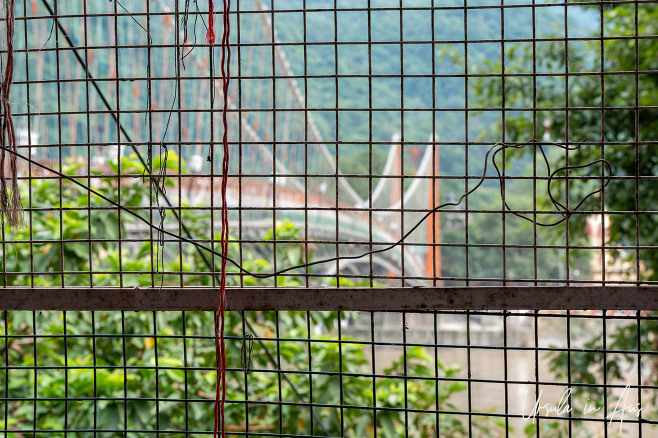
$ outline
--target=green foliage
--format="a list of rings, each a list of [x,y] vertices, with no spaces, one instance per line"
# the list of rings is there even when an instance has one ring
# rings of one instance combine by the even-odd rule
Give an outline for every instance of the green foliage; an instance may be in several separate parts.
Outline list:
[[[9,386],[8,427],[14,429],[36,428],[50,431],[83,429],[116,430],[125,427],[138,430],[207,430],[212,427],[212,413],[217,375],[212,312],[8,312],[0,332],[8,341],[0,346],[0,355],[8,359],[9,371],[0,374],[0,387]],[[370,411],[356,408],[376,405],[396,409],[377,411],[378,436],[397,437],[404,432],[405,417],[400,408],[456,410],[450,399],[467,387],[459,380],[435,380],[435,362],[422,347],[413,347],[384,372],[385,378],[373,379],[353,376],[372,373],[372,366],[363,345],[356,342],[336,343],[339,319],[352,316],[346,312],[227,312],[227,424],[230,431],[245,431],[248,417],[244,405],[229,401],[249,399],[248,422],[250,430],[301,434],[327,433],[338,436],[343,423],[345,436],[372,437],[375,423]],[[31,228],[14,232],[16,264],[8,256],[8,285],[30,285],[32,263],[36,269],[35,286],[60,285],[62,268],[73,273],[65,274],[65,284],[75,286],[116,285],[123,270],[123,285],[145,286],[179,284],[180,276],[147,274],[156,263],[157,244],[125,242],[120,251],[113,241],[138,222],[132,215],[107,208],[107,203],[65,180],[36,179],[31,182],[32,207],[50,207],[44,214],[31,213]],[[117,175],[94,172],[93,187],[103,195],[131,207],[143,207],[150,199],[149,182],[130,177],[132,183],[119,185]],[[277,240],[276,257],[291,266],[313,258],[301,241],[299,228],[285,220],[263,238],[267,241]],[[177,255],[178,244],[165,245],[164,271],[209,272],[208,267],[195,249],[188,245]],[[259,256],[270,244],[255,247],[229,246],[232,258],[241,255],[247,268],[256,271],[272,271],[272,259]],[[204,210],[183,210],[183,219],[195,235],[205,235],[210,228],[210,215]],[[413,415],[409,424],[419,437],[435,436],[435,414]],[[453,414],[439,415],[442,436],[463,436],[468,426]],[[121,175],[142,175],[145,171],[134,155],[121,159]],[[475,420],[474,427],[486,434],[498,434],[505,426],[486,419]],[[252,333],[256,339],[247,364],[242,364],[243,333]],[[436,362],[439,378],[456,379],[459,367]],[[304,285],[301,276],[279,276],[278,286]],[[187,284],[210,285],[213,279],[207,274],[191,279],[185,275]],[[244,277],[244,285],[271,285],[270,281]],[[64,174],[76,174],[81,164],[69,163],[63,168]],[[267,370],[288,370],[280,385],[276,373]],[[87,432],[67,432],[70,437],[85,437]],[[231,285],[240,285],[238,276],[228,276]],[[309,342],[270,339],[274,337],[286,339],[309,339]],[[316,404],[311,418],[307,402]],[[109,163],[109,169],[118,172],[118,163]],[[276,401],[291,402],[277,410]],[[178,160],[170,153],[168,166]],[[162,161],[154,160],[154,174]],[[346,279],[340,279],[341,284],[355,284]],[[251,370],[247,380],[243,368]],[[59,196],[63,210],[60,221]],[[344,409],[332,407],[339,404],[347,405]],[[91,248],[85,241],[95,239]],[[38,242],[26,245],[31,237]],[[215,271],[222,268],[216,259]]]
[[[35,330],[30,312],[12,312],[7,322],[8,332],[14,336],[8,344],[9,365],[16,368],[9,372],[9,395],[15,399],[8,407],[10,428],[24,428],[36,421],[37,428],[54,431],[63,429],[66,411],[68,429],[92,428],[94,408],[97,413],[95,428],[115,431],[126,423],[129,429],[153,430],[158,420],[160,429],[175,430],[200,430],[210,428],[216,376],[214,343],[211,337],[212,315],[207,312],[187,312],[184,319],[180,312],[139,313],[101,312],[42,312],[33,316],[39,335],[52,337],[34,344],[30,336]],[[346,436],[361,437],[372,436],[374,428],[373,417],[360,409],[350,407],[373,406],[373,383],[371,378],[350,376],[372,372],[364,347],[357,343],[337,344],[335,336],[312,336],[312,343],[267,340],[277,334],[289,338],[308,338],[305,312],[281,312],[277,315],[273,312],[245,312],[244,319],[256,325],[256,340],[251,356],[251,372],[248,379],[249,426],[252,431],[265,430],[287,433],[322,433],[339,434],[342,416]],[[413,347],[383,373],[389,377],[375,380],[376,406],[383,408],[377,415],[378,436],[397,437],[404,432],[405,417],[402,408],[432,410],[437,404],[433,360],[423,348]],[[242,337],[228,339],[228,400],[245,400],[245,380],[240,359]],[[439,379],[438,388],[440,410],[458,410],[451,402],[452,396],[466,389],[466,383],[454,380],[461,369],[457,366],[447,366],[438,360]],[[435,436],[435,415],[411,415],[409,426],[415,437]],[[441,436],[464,436],[469,428],[453,414],[439,414]],[[228,402],[227,421],[231,431],[245,430],[247,420],[244,406]],[[499,434],[504,426],[497,422],[476,418],[473,427],[490,436]],[[241,335],[241,315],[230,311],[226,316],[230,336]],[[275,374],[263,370],[275,366],[290,371],[280,387]],[[283,406],[280,423],[277,407],[267,403],[279,400],[293,403]],[[312,432],[310,410],[302,403],[312,400],[315,405]],[[183,323],[187,334],[203,335],[203,338],[182,340]],[[34,418],[33,396],[35,384],[40,401]],[[276,366],[268,357],[265,348],[276,353]],[[185,407],[178,399],[195,399]],[[308,368],[313,370],[312,382],[305,372]],[[315,322],[332,322],[319,315]],[[347,405],[344,410],[332,407],[340,403]],[[70,436],[86,436],[82,433],[69,432]],[[0,382],[4,387],[5,374],[1,373]],[[407,379],[402,378],[406,361]],[[184,366],[194,367],[193,371],[184,371]],[[67,365],[68,371],[54,368]],[[123,325],[127,337],[121,338]],[[35,351],[38,368],[35,375]]]

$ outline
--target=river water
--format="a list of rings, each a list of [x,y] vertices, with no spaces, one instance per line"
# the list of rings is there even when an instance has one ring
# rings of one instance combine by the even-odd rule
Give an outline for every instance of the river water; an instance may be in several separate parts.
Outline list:
[[[471,337],[469,349],[466,345],[466,325],[458,318],[437,322],[439,329],[435,338],[438,342],[437,357],[446,365],[457,364],[461,369],[455,377],[468,380],[468,364],[470,359],[470,411],[513,415],[518,417],[509,419],[508,424],[513,430],[510,436],[525,437],[524,429],[534,422],[533,408],[539,407],[539,415],[557,417],[563,434],[543,430],[552,420],[541,420],[540,436],[552,437],[568,436],[568,407],[572,407],[571,416],[603,419],[610,415],[616,420],[624,419],[624,423],[614,422],[576,420],[572,422],[571,436],[605,436],[607,427],[608,436],[639,437],[639,425],[627,421],[636,419],[635,411],[638,395],[636,387],[624,391],[624,385],[637,385],[637,367],[631,364],[621,369],[623,379],[606,382],[620,386],[609,391],[606,400],[587,400],[577,382],[571,382],[572,405],[567,397],[570,385],[567,379],[558,377],[550,369],[550,352],[545,350],[535,351],[534,321],[531,317],[519,315],[517,320],[508,316],[507,331],[507,349],[504,348],[502,326],[495,324],[496,318],[487,316],[470,322]],[[407,316],[405,333],[402,335],[400,314],[388,314],[376,321],[375,339],[380,342],[387,341],[393,345],[377,345],[375,355],[375,370],[379,375],[404,353],[402,343],[404,335],[407,343],[425,344],[430,356],[434,357],[434,322],[431,315]],[[566,318],[540,318],[537,323],[537,345],[541,348],[566,348]],[[571,348],[582,348],[584,340],[597,333],[602,320],[595,318],[570,321]],[[469,391],[455,393],[450,401],[460,411],[469,412]],[[658,436],[658,429],[644,425],[643,436]],[[585,353],[576,351],[571,353],[573,363],[587,359]],[[370,338],[363,330],[352,330],[356,338]],[[593,409],[584,414],[584,403]],[[642,393],[645,399],[652,394]],[[596,384],[604,384],[597,377]],[[608,358],[614,357],[614,353],[609,353]]]

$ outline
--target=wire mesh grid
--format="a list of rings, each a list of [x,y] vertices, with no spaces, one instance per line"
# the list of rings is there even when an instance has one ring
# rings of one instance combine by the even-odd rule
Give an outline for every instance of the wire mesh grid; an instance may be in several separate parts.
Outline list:
[[[655,314],[604,314],[600,312],[565,316],[565,312],[524,314],[474,311],[466,312],[437,311],[429,313],[323,312],[229,312],[228,362],[227,433],[234,436],[549,436],[578,435],[651,436],[655,431],[655,402],[655,350],[639,344],[657,324]],[[5,312],[3,341],[6,364],[2,377],[4,388],[4,428],[7,436],[191,436],[211,435],[215,360],[212,314],[200,312]],[[592,331],[602,333],[590,340]]]
[[[272,273],[290,267],[395,247],[353,260],[337,260],[276,275],[266,285],[295,280],[306,286],[350,279],[367,285],[582,284],[654,284],[651,252],[655,250],[652,202],[655,165],[651,155],[654,71],[651,59],[653,2],[588,6],[527,2],[408,6],[284,2],[272,5],[257,1],[236,4],[232,20],[234,50],[228,112],[231,161],[228,198],[232,227],[232,259],[255,272]],[[213,284],[214,254],[196,252],[193,243],[176,239],[176,234],[213,248],[217,218],[221,128],[217,119],[221,103],[217,66],[218,50],[202,44],[206,14],[195,5],[162,2],[108,3],[102,11],[80,11],[76,2],[19,4],[13,101],[21,151],[41,165],[63,172],[174,235],[166,235],[35,163],[21,162],[29,224],[27,231],[4,233],[7,284],[114,285]],[[484,152],[506,142],[525,147],[520,152],[504,149],[488,164]],[[47,220],[60,236],[29,231]],[[233,285],[250,280],[231,272]],[[551,190],[557,204],[547,202],[546,190]],[[440,215],[427,213],[445,202]],[[27,254],[45,253],[45,261]],[[194,258],[210,258],[208,267]],[[554,227],[538,226],[563,220]],[[616,194],[606,203],[605,192]]]
[[[650,436],[656,431],[656,235],[656,72],[658,5],[655,1],[416,1],[242,0],[231,4],[231,78],[228,111],[230,154],[228,201],[230,229],[229,308],[249,286],[266,293],[249,303],[250,294],[227,314],[229,383],[227,432],[238,436],[526,436],[609,435]],[[216,371],[212,313],[188,310],[217,308],[214,300],[201,302],[194,288],[218,286],[219,249],[222,111],[220,48],[206,45],[207,4],[185,1],[80,2],[71,0],[15,0],[3,6],[15,8],[14,73],[11,101],[19,148],[19,177],[27,228],[1,230],[5,309],[65,309],[69,311],[5,311],[3,320],[4,436],[192,436],[212,434],[212,409]],[[470,291],[495,286],[509,288],[472,305]],[[441,295],[442,305],[428,305],[428,295],[414,295],[411,285]],[[349,292],[380,289],[394,294],[360,300]],[[179,298],[198,301],[175,312],[145,312],[178,306]],[[544,294],[559,298],[548,312]],[[581,312],[577,308],[617,309]],[[614,286],[644,286],[627,291]],[[594,287],[584,292],[568,286]]]

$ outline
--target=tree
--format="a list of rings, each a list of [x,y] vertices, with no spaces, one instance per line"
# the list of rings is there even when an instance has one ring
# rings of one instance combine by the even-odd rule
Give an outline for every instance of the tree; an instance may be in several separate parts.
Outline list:
[[[654,140],[658,125],[658,111],[652,108],[640,108],[635,111],[636,99],[640,107],[650,107],[658,101],[658,75],[654,73],[637,74],[633,71],[655,71],[658,67],[658,42],[652,38],[638,40],[638,58],[636,66],[635,51],[634,28],[634,5],[616,5],[604,11],[605,35],[627,39],[605,39],[603,46],[605,72],[616,72],[604,76],[600,74],[600,41],[591,41],[580,44],[552,41],[536,46],[537,72],[565,74],[568,54],[568,73],[584,72],[588,74],[556,78],[539,75],[536,90],[537,108],[548,109],[538,111],[535,123],[540,135],[546,126],[552,140],[563,141],[567,139],[574,144],[587,139],[587,143],[567,155],[571,165],[583,164],[603,157],[610,162],[613,176],[655,176],[658,172],[658,157],[647,143]],[[605,209],[612,211],[635,211],[636,180],[632,178],[611,181],[607,191],[615,195],[605,197]],[[634,244],[636,240],[636,216],[631,214],[606,216],[610,245]],[[505,99],[507,106],[532,107],[532,78],[525,76],[513,76],[505,79]],[[531,110],[507,113],[505,130],[506,139],[511,142],[524,142],[533,137],[533,115]],[[518,45],[507,51],[506,72],[532,71],[532,45]],[[488,106],[501,105],[503,93],[502,81],[486,78],[476,82],[477,99]],[[638,32],[640,36],[653,35],[658,31],[658,4],[649,3],[638,5]],[[640,215],[638,242],[650,245],[658,240],[658,220],[652,215]],[[652,180],[641,180],[637,181],[640,211],[650,210],[651,200],[658,197],[658,190]],[[658,280],[658,258],[656,254],[643,253],[641,278],[645,280]],[[570,201],[582,199],[597,182],[590,184],[569,184]],[[570,235],[577,236],[585,230],[585,216],[577,215],[570,218]],[[584,210],[599,210],[602,206],[601,197],[591,197],[583,207]],[[502,69],[500,62],[479,73],[500,73]],[[566,163],[565,155],[561,154],[554,159],[558,168]],[[555,111],[550,108],[563,108],[566,104],[577,109],[567,111]],[[590,169],[586,171],[600,177],[601,169]],[[553,188],[564,196],[564,184]],[[635,253],[626,253],[628,260],[635,260]],[[501,134],[501,126],[493,128]],[[568,83],[568,103],[565,91]],[[637,77],[637,94],[635,83]]]
[[[612,175],[625,178],[611,180],[604,198],[598,196],[587,199],[582,210],[639,211],[639,214],[606,215],[607,245],[616,246],[655,245],[658,240],[658,219],[655,215],[642,213],[654,209],[654,200],[658,198],[658,187],[653,179],[641,179],[648,176],[655,177],[658,173],[658,154],[654,152],[658,120],[658,112],[654,107],[658,99],[658,42],[653,36],[658,32],[658,3],[629,4],[598,2],[597,6],[583,6],[600,12],[604,27],[591,36],[597,37],[603,32],[606,40],[574,41],[565,42],[557,35],[543,35],[557,39],[530,45],[515,45],[506,50],[505,73],[531,72],[548,73],[558,75],[537,75],[534,89],[532,76],[506,76],[504,83],[495,77],[476,80],[476,100],[488,106],[501,106],[503,95],[506,106],[531,108],[536,93],[536,116],[530,111],[507,112],[504,138],[511,142],[523,142],[533,138],[533,129],[555,141],[570,141],[572,145],[587,139],[587,143],[568,153],[569,165],[578,165],[604,158],[610,162]],[[605,372],[611,378],[622,378],[624,367],[636,363],[636,356],[628,354],[605,358],[595,350],[602,349],[602,334],[596,334],[585,344],[588,354],[570,356],[572,381],[598,383]],[[621,327],[612,333],[607,349],[630,351],[658,350],[658,321],[654,318]],[[639,272],[629,269],[627,280],[658,281],[658,251],[620,251],[606,250],[634,267],[638,253],[641,259]],[[601,186],[601,168],[590,168],[586,172],[595,177],[585,183],[569,182],[569,194],[572,205],[594,188]],[[573,215],[569,221],[569,239],[584,238],[586,215]],[[566,352],[552,355],[551,368],[559,376],[565,377],[569,360]],[[658,383],[658,364],[643,362],[647,380],[644,384]],[[643,398],[644,418],[657,415],[647,407],[657,405],[656,392]],[[603,398],[600,388],[590,387],[578,392],[582,397]],[[499,61],[477,72],[486,74],[502,73],[502,65]],[[557,153],[551,156],[557,167],[566,165],[566,153]],[[566,194],[565,184],[554,184],[553,189],[563,200]],[[564,243],[566,227],[559,227],[555,236]],[[502,137],[502,127],[498,125],[491,129]],[[555,111],[550,109],[568,107],[575,109]],[[657,316],[644,311],[643,316]]]

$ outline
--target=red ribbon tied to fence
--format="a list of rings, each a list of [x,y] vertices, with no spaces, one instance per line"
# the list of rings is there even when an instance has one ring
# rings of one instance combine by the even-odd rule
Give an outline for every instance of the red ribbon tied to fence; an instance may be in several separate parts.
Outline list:
[[[209,10],[208,15],[208,28],[206,36],[206,42],[210,45],[214,45],[215,41],[214,24],[214,4],[213,0],[208,0],[208,7]]]
[[[221,46],[221,68],[223,99],[222,121],[223,131],[223,152],[221,190],[221,250],[222,256],[220,278],[220,302],[215,324],[215,339],[217,366],[217,380],[214,411],[214,437],[216,438],[221,429],[221,437],[225,438],[226,363],[226,347],[224,338],[226,302],[226,272],[228,252],[228,235],[229,231],[227,201],[226,203],[227,181],[229,166],[228,127],[227,112],[229,101],[229,95],[228,91],[230,80],[230,46],[229,42],[230,30],[229,12],[230,8],[230,0],[223,0],[223,32]],[[208,44],[212,46],[215,42],[214,23],[214,7],[213,0],[209,0],[209,24],[206,39]]]

